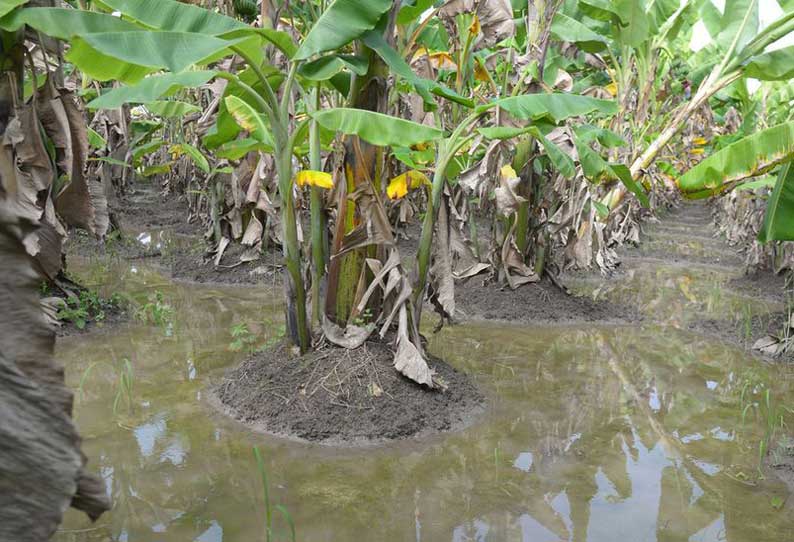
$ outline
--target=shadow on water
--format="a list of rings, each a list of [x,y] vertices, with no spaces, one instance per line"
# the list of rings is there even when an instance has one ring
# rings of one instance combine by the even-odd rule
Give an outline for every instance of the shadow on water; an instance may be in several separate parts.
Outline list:
[[[758,443],[763,431],[751,416],[742,419],[742,405],[769,389],[778,400],[794,403],[792,369],[759,364],[738,351],[671,328],[570,326],[533,328],[475,324],[447,328],[430,339],[433,352],[472,375],[489,397],[488,414],[464,432],[368,448],[339,449],[286,441],[252,433],[211,410],[205,403],[207,388],[246,354],[230,351],[231,327],[245,321],[261,343],[278,335],[281,320],[280,293],[264,288],[226,288],[173,283],[139,264],[110,266],[105,281],[142,303],[158,290],[173,309],[171,327],[136,321],[110,331],[59,340],[57,356],[66,365],[68,381],[77,391],[75,412],[91,467],[102,474],[115,507],[94,526],[71,511],[56,541],[176,541],[227,542],[263,540],[261,488],[251,450],[255,444],[263,450],[271,484],[271,500],[287,507],[298,528],[298,540],[550,541],[728,541],[791,540],[794,519],[787,487],[773,479],[762,479],[758,471]],[[128,358],[134,370],[129,403],[117,401],[119,366]],[[90,276],[90,267],[77,270]]]

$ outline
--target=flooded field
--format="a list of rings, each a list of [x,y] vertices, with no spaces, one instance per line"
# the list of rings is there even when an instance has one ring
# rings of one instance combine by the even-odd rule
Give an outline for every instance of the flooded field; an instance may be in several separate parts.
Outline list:
[[[761,459],[771,426],[780,437],[794,399],[794,366],[763,364],[742,351],[656,322],[629,326],[513,326],[473,323],[447,328],[430,337],[431,351],[472,376],[488,398],[488,411],[465,431],[371,447],[333,448],[255,434],[217,413],[207,401],[208,389],[246,355],[230,349],[232,327],[244,322],[260,344],[275,340],[283,330],[279,291],[261,287],[234,288],[171,282],[144,265],[82,263],[75,272],[131,297],[139,304],[164,314],[160,323],[132,321],[112,331],[59,339],[57,358],[67,365],[67,381],[76,391],[75,415],[92,468],[101,474],[115,506],[94,525],[72,511],[56,538],[60,541],[247,541],[264,539],[265,509],[252,448],[258,445],[266,462],[272,502],[283,506],[297,530],[297,540],[318,541],[356,540],[547,541],[780,541],[793,539],[794,523],[789,488],[777,478],[762,474]],[[646,298],[687,296],[681,277],[637,277]],[[674,318],[687,318],[700,304],[659,302]],[[290,540],[287,520],[275,510],[276,540]],[[710,287],[694,280],[689,293],[698,296]],[[714,304],[734,303],[726,292]]]

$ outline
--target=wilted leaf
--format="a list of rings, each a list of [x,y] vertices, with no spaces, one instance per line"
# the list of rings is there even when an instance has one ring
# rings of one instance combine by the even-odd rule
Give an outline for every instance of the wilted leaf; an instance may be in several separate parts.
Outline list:
[[[302,170],[296,173],[295,178],[295,182],[299,187],[308,186],[314,186],[325,189],[333,189],[333,178],[331,174],[322,171]]]

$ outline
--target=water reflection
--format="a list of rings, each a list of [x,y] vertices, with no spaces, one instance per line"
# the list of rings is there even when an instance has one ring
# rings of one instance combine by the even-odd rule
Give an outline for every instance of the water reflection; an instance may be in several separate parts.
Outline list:
[[[528,541],[727,541],[788,540],[794,527],[794,514],[770,506],[772,496],[788,497],[787,489],[774,480],[756,477],[758,428],[741,422],[741,394],[770,389],[779,399],[794,399],[790,368],[759,365],[739,352],[683,332],[660,328],[514,328],[483,324],[448,328],[431,338],[431,350],[473,375],[489,397],[490,408],[484,420],[462,433],[365,449],[339,450],[284,441],[247,432],[201,403],[202,391],[242,356],[229,350],[231,326],[242,321],[254,322],[265,337],[275,334],[281,311],[277,292],[174,285],[140,265],[138,274],[117,273],[129,294],[143,298],[159,289],[175,310],[174,335],[168,338],[158,327],[134,323],[108,334],[65,339],[57,346],[71,385],[78,387],[90,363],[130,358],[136,368],[132,410],[112,414],[116,388],[112,362],[95,369],[86,380],[75,412],[93,468],[102,474],[115,508],[93,527],[71,512],[58,541],[242,541],[261,540],[264,522],[260,488],[250,448],[257,444],[265,453],[273,501],[285,505],[297,525],[299,541],[377,540]],[[277,517],[277,535],[285,541],[286,525]]]

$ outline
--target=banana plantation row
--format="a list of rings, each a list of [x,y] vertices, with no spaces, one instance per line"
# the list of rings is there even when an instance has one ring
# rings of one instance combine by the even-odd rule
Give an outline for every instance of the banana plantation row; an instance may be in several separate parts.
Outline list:
[[[456,320],[455,282],[473,278],[512,289],[528,288],[567,269],[594,268],[607,271],[618,265],[617,247],[638,241],[639,218],[679,197],[700,198],[723,195],[759,203],[741,220],[739,240],[752,249],[756,264],[788,267],[791,254],[783,241],[794,239],[794,126],[791,107],[794,46],[786,46],[794,26],[794,5],[774,3],[776,18],[756,0],[726,0],[721,10],[709,0],[313,0],[309,2],[132,0],[0,1],[3,64],[0,79],[1,174],[0,221],[3,238],[5,287],[23,285],[36,271],[56,285],[63,270],[63,247],[69,228],[80,228],[103,240],[118,226],[113,209],[136,181],[145,178],[185,198],[185,214],[206,227],[209,251],[217,264],[229,248],[242,244],[242,261],[275,246],[283,252],[286,338],[301,355],[326,342],[352,350],[377,337],[390,346],[396,371],[431,390],[449,385],[434,371],[420,333],[423,311],[436,310],[444,324]],[[76,433],[50,444],[72,454],[73,480],[82,480],[75,503],[94,514],[102,507],[95,482],[82,475]],[[415,258],[399,253],[397,239],[416,220],[421,226]],[[51,358],[52,344],[43,333],[24,355]],[[13,340],[6,327],[20,325],[4,315],[2,342]],[[58,417],[68,417],[69,408],[55,408]]]

